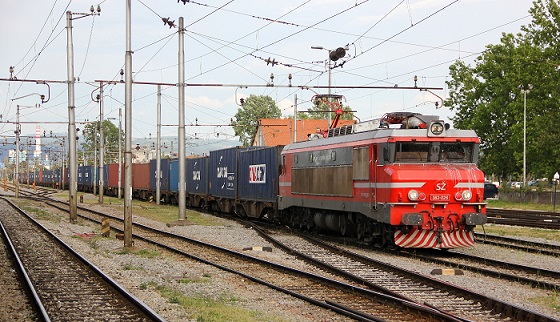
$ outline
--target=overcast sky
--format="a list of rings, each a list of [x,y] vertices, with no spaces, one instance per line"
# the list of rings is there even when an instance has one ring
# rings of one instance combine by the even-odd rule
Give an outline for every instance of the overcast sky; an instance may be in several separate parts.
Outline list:
[[[222,87],[196,86],[186,87],[186,138],[232,138],[233,131],[227,125],[238,110],[238,99],[252,95],[269,95],[275,100],[285,116],[293,115],[295,94],[299,110],[309,109],[313,95],[327,93],[327,89],[302,89],[298,86],[328,86],[327,50],[310,49],[315,46],[331,49],[347,46],[346,56],[338,61],[344,66],[332,69],[332,85],[353,87],[376,86],[414,86],[414,76],[418,75],[418,86],[445,88],[433,92],[445,98],[449,66],[458,59],[471,63],[487,45],[499,43],[502,33],[518,33],[521,25],[531,23],[528,11],[532,4],[530,0],[411,0],[407,1],[315,0],[251,1],[247,0],[191,1],[184,5],[174,0],[131,0],[133,75],[135,81],[176,84],[178,80],[178,29],[165,26],[161,19],[169,17],[177,24],[180,16],[185,20],[185,66],[186,82],[193,85],[212,84],[232,85]],[[93,2],[79,0],[37,1],[2,0],[0,8],[0,78],[10,78],[9,67],[14,66],[14,76],[20,79],[65,81],[67,77],[66,11],[87,13]],[[76,122],[96,120],[100,105],[92,100],[99,80],[120,80],[119,70],[125,66],[126,1],[106,0],[101,2],[101,16],[79,18],[73,14],[74,74],[80,81],[75,85]],[[47,85],[0,81],[0,111],[3,121],[15,121],[16,106],[20,105],[20,117],[23,134],[34,134],[37,123],[43,130],[61,133],[67,132],[68,110],[67,84],[50,82],[50,96]],[[334,89],[332,93],[344,95],[344,103],[356,111],[356,117],[363,121],[380,117],[389,111],[406,111],[440,115],[446,120],[453,113],[446,107],[436,110],[434,103],[440,99],[427,92],[397,89],[355,89]],[[156,136],[157,86],[133,85],[133,137]],[[164,85],[162,99],[162,136],[177,135],[178,113],[178,88]],[[118,109],[122,106],[124,115],[124,84],[105,86],[105,117],[118,118]],[[0,124],[0,135],[13,135],[14,124]],[[41,102],[38,94],[45,94],[50,100],[38,108],[28,108]],[[274,74],[273,86],[269,86],[270,74]],[[288,89],[290,73],[293,87]],[[278,64],[266,63],[269,58]]]

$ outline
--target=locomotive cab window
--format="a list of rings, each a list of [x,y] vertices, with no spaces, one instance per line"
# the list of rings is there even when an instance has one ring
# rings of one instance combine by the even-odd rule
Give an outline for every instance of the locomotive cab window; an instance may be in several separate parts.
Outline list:
[[[458,163],[466,163],[475,162],[474,157],[474,143],[450,142],[396,142],[395,147],[394,162],[406,163],[429,162]]]
[[[473,144],[469,143],[451,142],[453,143],[443,142],[441,145],[440,162],[460,163],[464,163],[473,162]]]
[[[430,143],[404,142],[396,143],[395,162],[427,162],[430,149]]]

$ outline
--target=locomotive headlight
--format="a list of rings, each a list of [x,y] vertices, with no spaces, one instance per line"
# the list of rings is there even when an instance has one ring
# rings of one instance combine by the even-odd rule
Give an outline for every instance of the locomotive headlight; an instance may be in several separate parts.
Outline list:
[[[440,120],[436,120],[438,121],[432,121],[429,126],[428,136],[430,137],[439,136],[445,136],[445,132],[446,128],[444,121]]]
[[[469,190],[465,190],[461,192],[457,192],[455,195],[455,199],[458,201],[467,201],[471,200],[472,196],[472,192]]]
[[[417,201],[419,199],[419,195],[418,191],[414,190],[410,190],[408,193],[408,199],[411,201]]]
[[[441,135],[443,132],[443,125],[440,123],[433,123],[430,128],[431,132],[435,135]]]
[[[467,201],[471,200],[472,196],[472,192],[470,190],[466,190],[462,192],[462,196],[463,200]]]

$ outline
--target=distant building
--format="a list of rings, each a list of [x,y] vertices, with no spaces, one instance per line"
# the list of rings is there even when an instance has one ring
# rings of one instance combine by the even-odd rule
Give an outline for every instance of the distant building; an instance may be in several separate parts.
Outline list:
[[[297,129],[294,125],[294,119],[259,119],[259,121],[256,133],[252,141],[252,146],[269,146],[286,145],[295,142],[304,141],[308,140],[308,136],[327,129],[329,124],[328,120],[304,119],[297,120]],[[338,127],[345,125],[350,125],[356,122],[353,120],[340,120],[338,123]],[[296,136],[294,141],[294,130],[296,130]]]
[[[36,128],[35,145],[34,158],[36,159],[40,159],[42,151],[41,150],[41,129],[39,125],[37,125]]]
[[[13,150],[10,149],[8,152],[9,156],[9,163],[11,164],[15,164],[16,162],[16,151],[15,149]],[[23,150],[21,150],[19,154],[19,159],[20,163],[22,162],[26,162],[27,160],[27,151]]]

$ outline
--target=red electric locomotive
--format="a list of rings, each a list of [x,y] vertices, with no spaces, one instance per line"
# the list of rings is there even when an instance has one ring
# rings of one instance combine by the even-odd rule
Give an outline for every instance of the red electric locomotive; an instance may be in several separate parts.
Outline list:
[[[474,131],[452,129],[436,116],[429,116],[412,113],[401,112],[387,114],[381,119],[333,129],[324,138],[291,144],[283,149],[279,186],[278,207],[284,223],[297,227],[327,229],[384,247],[423,248],[447,249],[474,245],[473,227],[486,223],[486,205],[483,199],[484,176],[477,166],[480,140]]]

